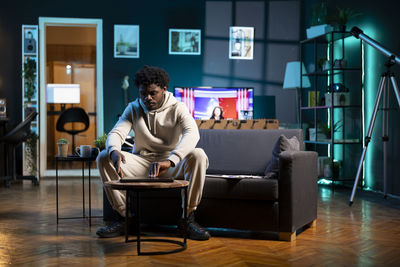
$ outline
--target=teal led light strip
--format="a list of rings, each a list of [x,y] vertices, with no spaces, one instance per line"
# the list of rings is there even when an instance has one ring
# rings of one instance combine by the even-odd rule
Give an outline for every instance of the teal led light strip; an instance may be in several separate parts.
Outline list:
[[[364,85],[365,77],[365,51],[364,44],[363,42],[361,46],[362,52],[362,60],[361,64],[362,72],[362,81],[363,85],[362,88],[361,105],[362,119],[361,123],[362,131],[362,141],[361,139],[362,145],[362,149],[364,148],[365,132],[365,105],[364,101],[365,97],[365,83]],[[366,168],[364,167],[362,171],[362,184],[363,188],[365,185],[365,181],[364,176],[365,178],[365,172]]]
[[[377,58],[378,53],[375,48],[369,46],[365,46],[364,51],[364,61],[365,66],[363,71],[365,75],[364,92],[364,97],[365,105],[363,110],[364,112],[364,130],[369,126],[367,124],[371,118],[375,100],[380,76],[378,72],[378,56]],[[364,165],[364,181],[363,185],[367,187],[372,187],[374,178],[373,172],[374,156],[377,152],[374,146],[373,137],[367,149]],[[362,28],[367,35],[374,39],[380,40],[376,37],[376,31],[372,27],[368,26],[363,26]],[[376,128],[373,132],[371,138],[376,132]],[[377,124],[378,118],[375,124]]]

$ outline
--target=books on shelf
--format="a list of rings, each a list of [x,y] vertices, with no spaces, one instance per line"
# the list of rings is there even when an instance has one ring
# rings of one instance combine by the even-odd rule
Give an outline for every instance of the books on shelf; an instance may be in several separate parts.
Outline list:
[[[309,91],[308,94],[308,107],[312,107],[320,105],[319,104],[319,92],[318,90],[315,95],[315,92],[316,91]],[[317,97],[314,96],[317,95]]]

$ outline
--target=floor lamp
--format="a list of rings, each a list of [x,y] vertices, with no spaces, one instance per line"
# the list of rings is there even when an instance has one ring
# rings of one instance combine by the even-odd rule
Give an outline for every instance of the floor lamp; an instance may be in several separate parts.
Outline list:
[[[297,125],[300,126],[300,113],[299,109],[301,105],[301,99],[298,98],[298,89],[301,88],[307,88],[311,87],[310,81],[308,76],[305,76],[306,72],[306,70],[304,65],[305,64],[298,61],[294,61],[292,62],[288,62],[286,66],[285,76],[284,78],[283,89],[295,89],[296,95],[296,106],[295,106],[297,117]],[[302,76],[302,83],[301,85],[300,78]],[[302,72],[301,70],[300,68],[302,68]]]

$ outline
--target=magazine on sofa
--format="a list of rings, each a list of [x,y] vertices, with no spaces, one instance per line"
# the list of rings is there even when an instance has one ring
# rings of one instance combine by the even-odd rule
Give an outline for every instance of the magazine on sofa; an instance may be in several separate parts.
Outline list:
[[[206,177],[215,178],[235,179],[257,179],[264,178],[264,176],[254,175],[232,175],[214,174],[206,174]]]

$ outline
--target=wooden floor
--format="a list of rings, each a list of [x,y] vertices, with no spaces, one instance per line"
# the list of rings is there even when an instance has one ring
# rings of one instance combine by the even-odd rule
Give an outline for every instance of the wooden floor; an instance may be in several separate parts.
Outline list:
[[[55,184],[53,180],[45,179],[38,188],[28,182],[13,185],[9,188],[0,187],[0,266],[16,265],[41,266],[77,265],[82,266],[255,266],[284,265],[305,266],[309,265],[320,266],[400,266],[400,206],[397,202],[380,200],[380,195],[358,194],[352,207],[347,207],[350,191],[336,191],[334,195],[329,188],[320,188],[317,226],[306,230],[297,236],[297,240],[291,243],[272,240],[262,240],[254,238],[224,237],[212,237],[210,241],[201,242],[188,240],[188,250],[176,254],[157,256],[137,256],[135,243],[124,243],[123,237],[108,239],[100,239],[95,236],[96,229],[103,224],[102,219],[94,219],[91,229],[84,220],[62,220],[57,227],[55,215]],[[61,216],[81,215],[81,180],[75,179],[63,179],[60,188]],[[102,213],[102,193],[99,181],[94,178],[93,191],[93,212],[96,216]],[[147,250],[166,248],[158,244],[144,243],[142,249]]]

